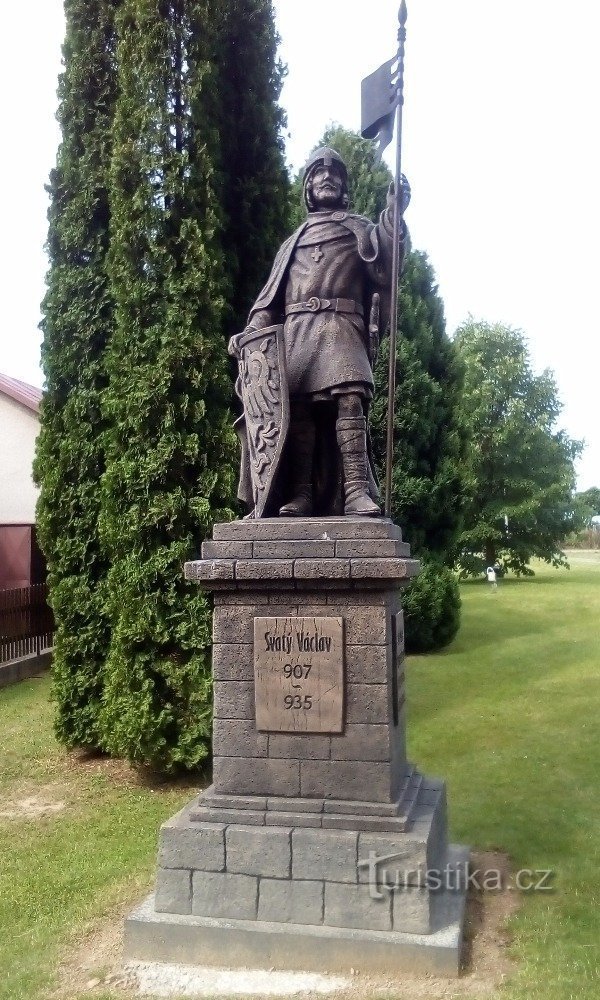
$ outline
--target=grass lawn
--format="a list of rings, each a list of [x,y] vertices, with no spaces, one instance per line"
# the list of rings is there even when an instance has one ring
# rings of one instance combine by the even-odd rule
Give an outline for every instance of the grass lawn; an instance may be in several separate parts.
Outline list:
[[[479,582],[463,586],[463,626],[457,640],[442,654],[411,659],[409,667],[409,755],[427,774],[444,776],[448,780],[452,839],[482,849],[498,849],[509,853],[514,868],[554,869],[555,892],[527,894],[511,925],[516,973],[498,990],[501,1000],[595,1000],[600,994],[600,795],[597,788],[600,769],[600,554],[573,553],[571,572],[540,568],[534,580],[502,580],[496,592]],[[26,682],[0,693],[0,1000],[40,1000],[52,990],[59,958],[80,927],[145,894],[152,882],[158,824],[192,796],[192,783],[154,787],[137,783],[127,769],[102,760],[82,762],[58,749],[52,736],[48,678]],[[118,993],[94,993],[96,1000],[120,997]]]

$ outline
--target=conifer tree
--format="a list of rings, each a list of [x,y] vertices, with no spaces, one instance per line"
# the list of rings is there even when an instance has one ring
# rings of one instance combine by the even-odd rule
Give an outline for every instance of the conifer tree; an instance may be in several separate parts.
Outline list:
[[[231,389],[222,335],[223,259],[218,242],[218,211],[214,189],[214,119],[217,79],[211,59],[215,13],[211,1],[189,2],[183,0],[124,0],[118,21],[120,98],[115,121],[110,193],[112,210],[110,272],[116,304],[116,327],[107,358],[110,382],[104,406],[108,430],[107,467],[103,484],[103,532],[111,560],[108,603],[112,629],[102,720],[104,745],[113,753],[165,771],[198,766],[207,754],[210,732],[210,608],[199,588],[183,583],[183,562],[193,554],[214,520],[229,519],[234,483],[234,447],[228,403]]]
[[[64,70],[60,78],[58,118],[62,135],[56,166],[50,177],[47,292],[43,305],[43,364],[46,383],[35,471],[41,490],[37,518],[40,537],[49,565],[50,599],[54,609],[56,629],[53,665],[53,695],[57,706],[55,726],[58,737],[66,746],[99,747],[98,719],[103,682],[103,665],[108,645],[108,626],[104,605],[107,564],[98,540],[99,482],[104,466],[104,425],[101,413],[101,397],[106,384],[104,352],[113,330],[113,303],[105,266],[109,235],[107,176],[111,147],[111,130],[117,93],[114,57],[115,44],[114,19],[121,0],[65,0],[66,36],[63,50]]]
[[[214,18],[218,27],[214,57],[218,97],[217,119],[219,135],[219,200],[221,208],[221,242],[227,265],[228,288],[226,295],[225,334],[227,339],[244,328],[249,309],[268,275],[277,249],[290,230],[290,183],[285,164],[282,130],[285,124],[285,115],[278,103],[285,71],[277,56],[278,37],[275,28],[272,0],[216,0]]]

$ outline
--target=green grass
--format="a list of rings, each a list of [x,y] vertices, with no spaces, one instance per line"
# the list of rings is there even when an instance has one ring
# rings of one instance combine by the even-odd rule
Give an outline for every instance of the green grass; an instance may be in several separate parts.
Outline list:
[[[463,625],[456,641],[442,654],[413,659],[409,673],[409,754],[426,771],[444,776],[448,782],[452,839],[480,848],[499,848],[509,853],[515,868],[554,869],[556,891],[529,895],[511,925],[514,935],[513,952],[520,970],[500,993],[507,1000],[597,998],[600,993],[600,744],[598,718],[600,703],[600,557],[588,558],[573,552],[570,572],[537,567],[534,579],[501,581],[495,593],[485,581],[463,586]]]
[[[143,787],[122,769],[91,762],[80,764],[56,746],[52,733],[48,678],[28,682],[0,691],[0,813],[26,798],[63,802],[65,809],[43,819],[0,818],[0,1000],[32,1000],[45,996],[54,978],[61,950],[76,930],[122,901],[143,896],[150,886],[156,855],[157,834],[160,823],[192,796],[192,786]]]
[[[503,580],[495,592],[480,582],[463,586],[463,626],[457,640],[443,653],[409,661],[409,754],[425,772],[448,780],[452,839],[479,848],[496,848],[508,852],[515,868],[554,869],[556,890],[550,894],[527,894],[511,925],[516,973],[498,992],[502,1000],[593,1000],[600,994],[600,824],[598,707],[600,703],[600,555],[573,554],[571,572],[539,568],[534,580]],[[47,679],[30,681],[0,692],[0,813],[10,810],[10,803],[30,797],[64,803],[64,809],[41,819],[0,817],[0,1000],[41,1000],[53,986],[59,959],[77,931],[121,903],[141,897],[151,885],[159,823],[191,797],[191,785],[145,786],[111,765],[82,764],[56,746],[52,734]]]

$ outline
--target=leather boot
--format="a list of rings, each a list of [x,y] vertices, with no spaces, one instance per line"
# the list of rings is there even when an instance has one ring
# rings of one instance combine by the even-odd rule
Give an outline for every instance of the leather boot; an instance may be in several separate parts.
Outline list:
[[[292,499],[280,508],[280,516],[293,517],[302,517],[311,516],[313,508],[313,459],[315,443],[315,423],[310,417],[292,419],[289,431],[290,468],[291,472],[290,479],[292,490]]]
[[[381,512],[379,507],[371,498],[368,491],[369,487],[367,468],[366,417],[347,417],[338,419],[336,423],[336,434],[343,462],[345,507],[343,512],[347,515],[379,516]]]

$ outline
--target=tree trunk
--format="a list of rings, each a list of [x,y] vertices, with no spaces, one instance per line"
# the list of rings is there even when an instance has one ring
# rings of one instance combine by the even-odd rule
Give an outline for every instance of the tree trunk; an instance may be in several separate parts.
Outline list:
[[[485,556],[486,566],[494,566],[496,559],[496,549],[494,541],[488,538],[485,545]]]

